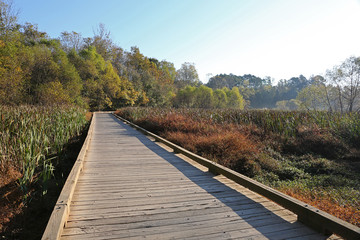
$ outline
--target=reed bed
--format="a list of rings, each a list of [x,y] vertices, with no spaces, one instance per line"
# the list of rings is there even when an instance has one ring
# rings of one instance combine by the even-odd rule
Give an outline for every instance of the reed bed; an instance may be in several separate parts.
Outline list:
[[[33,106],[0,106],[0,168],[3,172],[10,167],[18,169],[23,174],[19,180],[20,188],[26,193],[28,185],[39,180],[44,184],[50,179],[54,170],[53,162],[56,157],[63,149],[65,145],[71,138],[80,134],[87,122],[85,118],[86,111],[82,109],[75,107],[57,106],[59,107]]]
[[[163,118],[170,114],[184,115],[187,119],[192,119],[198,121],[202,121],[207,120],[217,124],[228,124],[255,125],[261,129],[265,133],[276,133],[286,137],[296,137],[301,127],[314,127],[331,131],[331,133],[342,138],[346,141],[355,146],[360,146],[360,112],[346,113],[319,111],[290,111],[268,110],[246,110],[224,109],[204,109],[184,108],[174,109],[152,108],[123,108],[120,113],[135,121],[151,116],[155,116],[159,118]]]
[[[150,108],[123,108],[115,112],[121,116],[182,146],[187,149],[239,172],[306,202],[360,227],[360,113],[350,113],[342,114],[336,112],[257,110],[209,109],[172,109]]]

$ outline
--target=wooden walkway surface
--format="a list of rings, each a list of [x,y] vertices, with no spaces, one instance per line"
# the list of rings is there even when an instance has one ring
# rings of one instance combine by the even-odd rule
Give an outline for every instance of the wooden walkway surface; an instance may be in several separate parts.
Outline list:
[[[109,113],[96,113],[94,131],[84,163],[84,167],[76,186],[70,209],[70,213],[65,227],[62,232],[61,239],[209,239],[328,239],[297,221],[296,215],[261,196],[220,175],[216,176],[208,173],[206,169],[183,156],[176,155],[169,150],[121,122]]]

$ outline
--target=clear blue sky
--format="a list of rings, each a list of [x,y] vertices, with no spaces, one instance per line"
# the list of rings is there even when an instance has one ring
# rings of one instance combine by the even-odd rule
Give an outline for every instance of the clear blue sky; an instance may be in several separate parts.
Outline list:
[[[105,0],[101,1],[97,0],[13,0],[14,6],[20,10],[19,23],[28,22],[38,24],[39,29],[48,33],[51,37],[56,38],[64,31],[77,31],[85,37],[92,37],[99,23],[104,23],[115,43],[126,50],[137,45],[145,56],[173,62],[178,69],[185,62],[194,62],[203,83],[207,81],[207,74],[233,73],[238,75],[251,74],[261,77],[270,76],[276,80],[287,79],[302,74],[308,77],[312,74],[323,74],[326,70],[341,62],[351,55],[360,56],[360,0]]]

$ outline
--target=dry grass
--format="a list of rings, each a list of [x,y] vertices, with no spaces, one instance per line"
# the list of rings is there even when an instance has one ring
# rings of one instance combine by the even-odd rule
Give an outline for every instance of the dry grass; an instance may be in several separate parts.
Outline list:
[[[259,147],[252,141],[243,134],[229,131],[223,132],[215,132],[204,135],[199,135],[195,133],[173,132],[167,132],[163,134],[165,138],[191,151],[221,164],[242,173],[246,173],[252,176],[259,172],[259,166],[255,161],[259,152]]]
[[[295,189],[285,189],[278,189],[288,195],[304,202],[319,209],[335,216],[343,220],[353,224],[360,227],[360,210],[355,207],[347,205],[340,205],[334,202],[330,197],[326,196],[319,196],[315,194],[309,192],[307,193],[303,191],[299,191]]]
[[[332,121],[329,113],[308,113],[269,111],[236,111],[188,109],[160,109],[138,108],[125,108],[115,112],[121,116],[189,150],[257,180],[321,209],[344,220],[359,226],[360,194],[360,160],[358,152],[354,150],[354,142],[347,139],[359,140],[359,127],[355,120],[358,115],[341,116],[335,113]],[[343,126],[351,126],[348,131]]]

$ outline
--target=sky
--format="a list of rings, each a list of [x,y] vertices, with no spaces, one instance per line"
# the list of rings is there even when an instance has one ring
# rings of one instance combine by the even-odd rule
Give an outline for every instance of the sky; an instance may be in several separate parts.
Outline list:
[[[334,66],[338,65],[350,56],[360,56],[360,0],[193,0],[60,0],[13,0],[14,7],[19,10],[19,23],[29,22],[38,25],[39,30],[47,32],[50,37],[57,38],[64,31],[81,33],[83,37],[92,37],[100,22],[104,24],[115,44],[127,50],[136,45],[145,56],[174,63],[177,69],[185,62],[195,63],[201,81],[206,83],[211,75],[231,73],[237,75],[252,74],[262,78],[269,76],[276,82],[281,79],[288,79],[302,75],[308,78],[312,75],[323,74]]]

